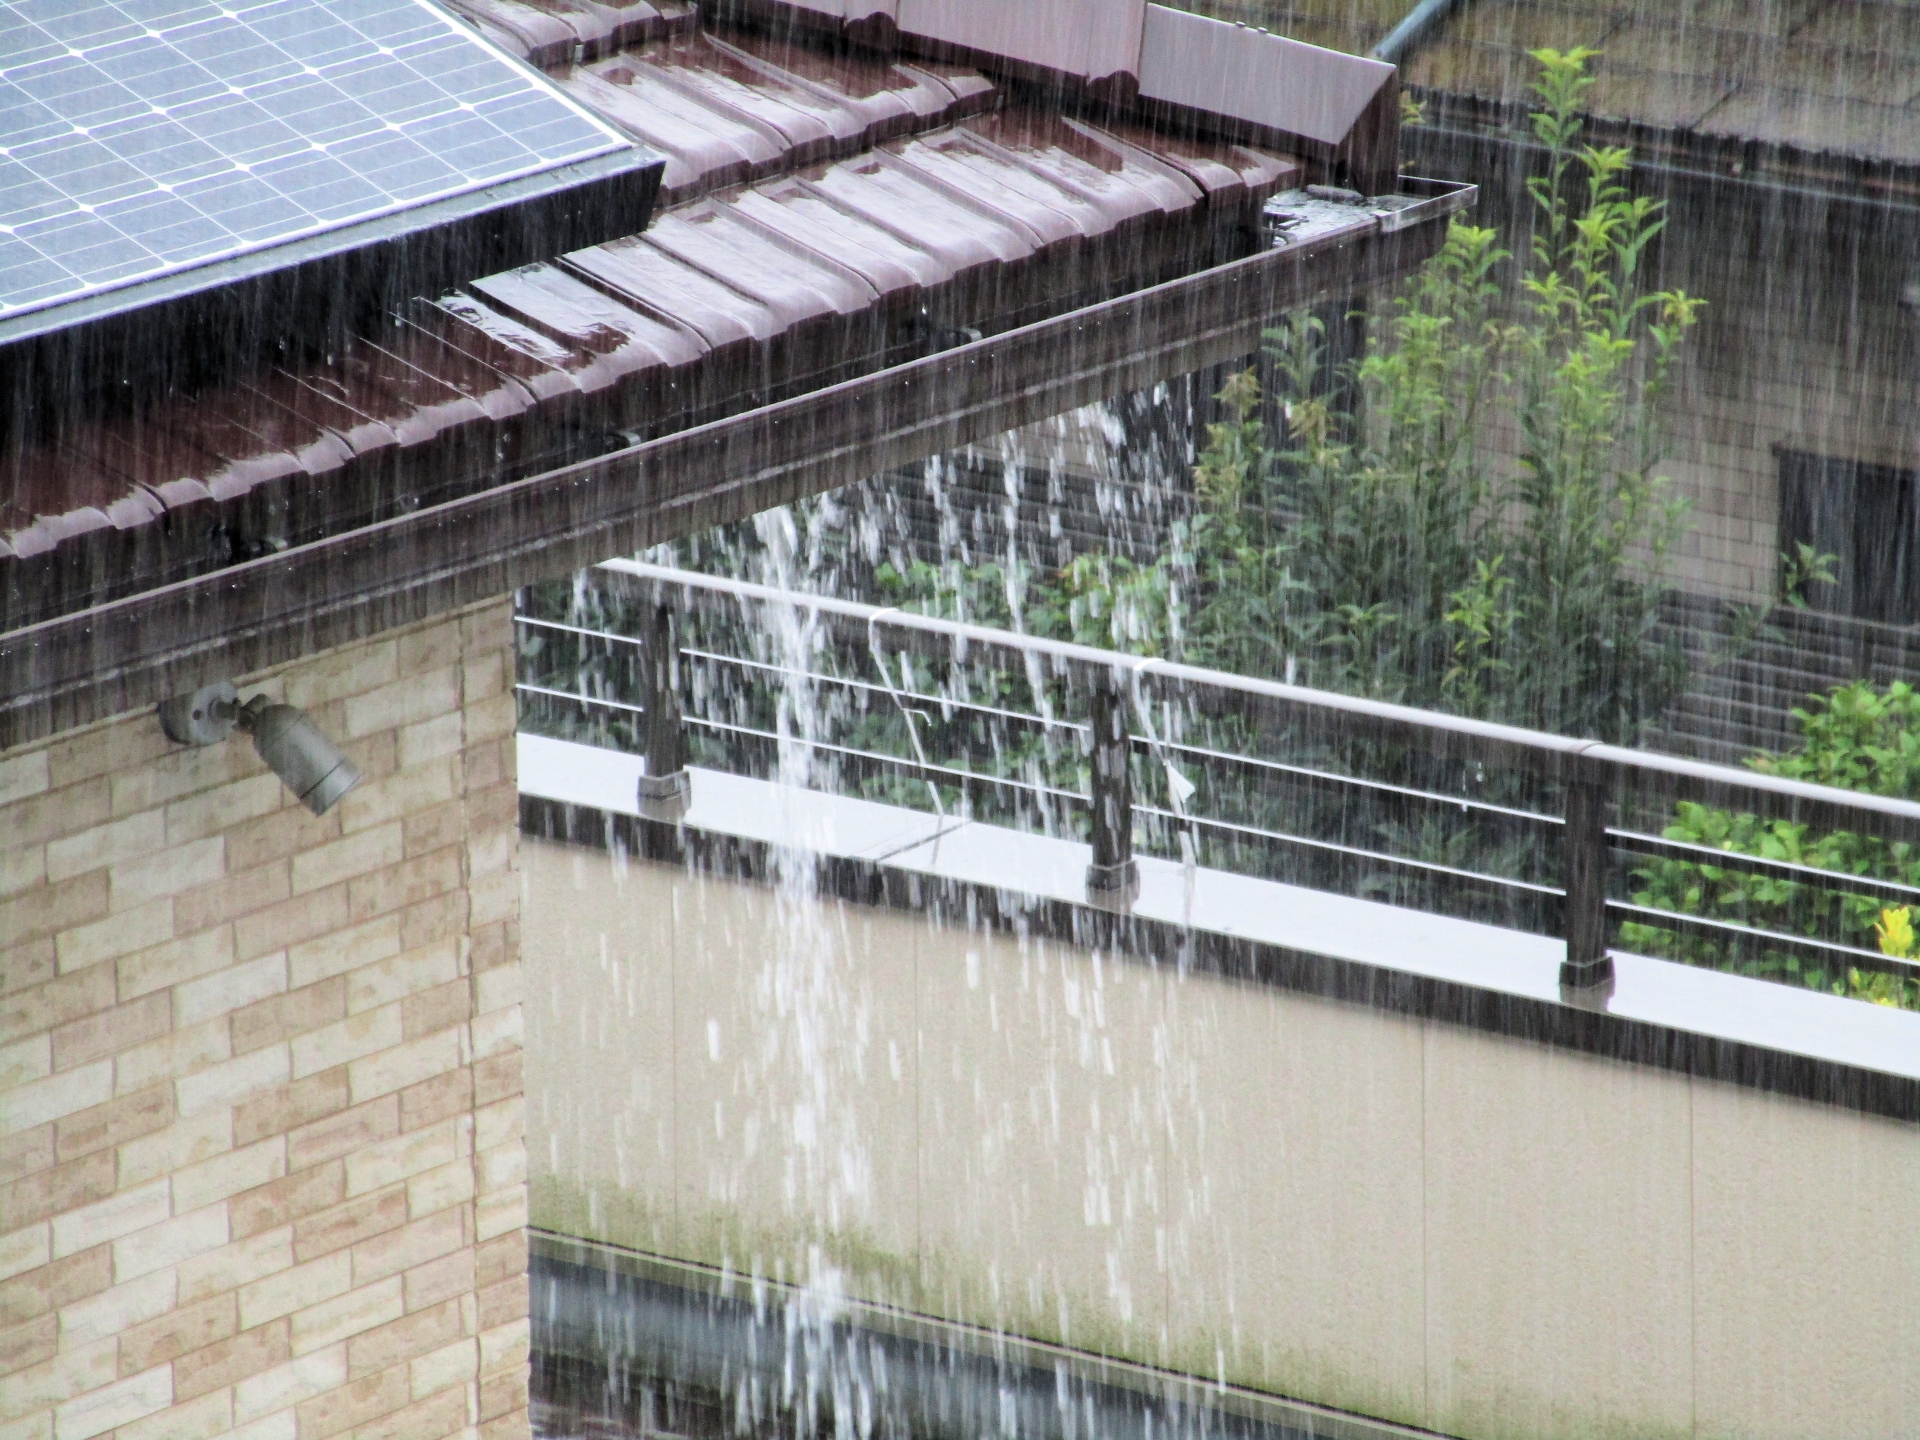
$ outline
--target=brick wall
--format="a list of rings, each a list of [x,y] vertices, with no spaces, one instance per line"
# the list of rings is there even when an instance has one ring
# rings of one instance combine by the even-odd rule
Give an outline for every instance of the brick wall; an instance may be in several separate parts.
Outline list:
[[[525,1435],[527,1315],[509,606],[503,600],[299,662],[241,683],[307,709],[365,771],[366,781],[323,819],[309,815],[259,762],[244,737],[204,750],[172,746],[146,711],[0,755],[0,1440],[153,1440],[237,1433],[262,1440]]]

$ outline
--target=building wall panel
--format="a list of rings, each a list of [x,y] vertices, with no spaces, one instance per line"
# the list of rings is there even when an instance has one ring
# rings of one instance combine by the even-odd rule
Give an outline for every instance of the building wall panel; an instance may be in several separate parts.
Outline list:
[[[1899,1436],[1920,1410],[1920,1351],[1910,1297],[1920,1291],[1920,1132],[1914,1126],[1455,1027],[886,911],[882,912],[532,840],[526,844],[530,1184],[536,1225],[748,1274],[830,1279],[852,1294],[1481,1440],[1533,1437]],[[815,1024],[823,1069],[789,1050]]]
[[[346,748],[368,778],[324,818],[308,815],[240,738],[199,750],[170,745],[149,710],[0,756],[0,1319],[0,1435],[214,1435],[242,1425],[289,1440],[335,1435],[525,1435],[524,1166],[519,1118],[517,881],[509,606],[503,599],[239,681],[304,709]]]

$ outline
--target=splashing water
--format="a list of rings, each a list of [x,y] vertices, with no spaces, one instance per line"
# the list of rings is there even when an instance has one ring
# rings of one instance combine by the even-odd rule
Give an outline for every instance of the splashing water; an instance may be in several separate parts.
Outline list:
[[[752,985],[755,1020],[749,1041],[754,1056],[740,1074],[743,1090],[775,1107],[773,1136],[784,1140],[782,1192],[794,1216],[817,1216],[833,1232],[868,1220],[873,1200],[872,1168],[867,1141],[848,1102],[849,1086],[861,1083],[868,1063],[871,1014],[849,971],[837,932],[819,903],[814,856],[829,849],[830,835],[818,831],[817,813],[796,806],[781,828],[792,842],[774,847],[771,858],[779,939]],[[794,604],[772,604],[759,613],[764,656],[781,673],[776,719],[779,793],[790,798],[813,787],[822,714],[814,674],[824,641],[814,616]],[[793,593],[804,588],[800,533],[789,510],[784,507],[754,517],[763,583]],[[822,1314],[831,1314],[840,1276],[815,1247],[809,1247],[807,1285],[820,1287]]]

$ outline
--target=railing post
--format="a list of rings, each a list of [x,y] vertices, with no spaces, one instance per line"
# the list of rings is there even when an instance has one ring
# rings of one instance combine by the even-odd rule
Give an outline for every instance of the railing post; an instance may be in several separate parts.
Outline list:
[[[1092,829],[1092,862],[1086,875],[1089,902],[1107,908],[1126,908],[1138,895],[1138,870],[1132,851],[1131,743],[1125,702],[1109,676],[1103,675],[1094,684],[1091,709],[1093,737],[1091,763]]]
[[[642,665],[646,773],[638,781],[638,809],[643,818],[674,823],[684,817],[691,800],[690,777],[686,770],[684,733],[678,695],[679,652],[673,614],[665,603],[653,605],[644,639]]]
[[[1585,998],[1612,986],[1614,971],[1608,948],[1607,903],[1610,855],[1606,831],[1609,819],[1609,794],[1598,773],[1578,759],[1566,785],[1564,841],[1564,862],[1566,955],[1560,973],[1560,988]]]

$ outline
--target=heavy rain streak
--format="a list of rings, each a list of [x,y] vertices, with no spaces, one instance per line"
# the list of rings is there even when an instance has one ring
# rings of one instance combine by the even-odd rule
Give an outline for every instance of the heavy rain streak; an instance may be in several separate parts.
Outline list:
[[[144,61],[112,72],[180,150],[225,143],[230,170],[157,169],[142,138],[99,160],[145,177],[109,198],[2,129],[0,153],[68,224],[1,216],[0,368],[10,404],[0,662],[59,728],[118,712],[74,701],[83,673],[159,711],[170,746],[245,740],[332,846],[382,824],[396,837],[309,934],[231,926],[231,959],[342,987],[344,1114],[399,1117],[341,1146],[341,1206],[387,1183],[412,1223],[443,1198],[476,1257],[443,1294],[356,1235],[337,1292],[295,1300],[235,1279],[237,1332],[286,1320],[286,1436],[402,1434],[444,1384],[449,1425],[494,1440],[1289,1440],[1293,1437],[1911,1436],[1920,1407],[1920,690],[1920,224],[1920,6],[1895,0],[452,0],[324,0],[360,56],[284,5],[200,7],[258,32],[227,52],[164,4],[115,0]],[[417,837],[462,826],[456,877],[462,1097],[434,1117],[472,1172],[442,1195],[376,1049],[414,1045],[429,1005],[400,991],[413,922],[375,956],[378,885],[415,886]],[[142,1438],[228,1371],[122,1337],[110,1380],[172,1387],[139,1414],[47,1398],[45,1435]],[[381,740],[353,645],[458,612],[459,660],[398,648],[380,703],[404,707],[444,683],[450,719]],[[391,1328],[439,1304],[459,1329],[377,1380],[366,1283],[391,1288]],[[333,1071],[284,1006],[287,1108]],[[328,652],[319,680],[202,675],[224,644],[252,674]],[[268,66],[254,42],[293,59],[198,93],[165,67]],[[290,1185],[323,1122],[299,1111],[268,1183]],[[0,76],[50,115],[53,50]],[[144,1324],[216,1292],[186,1260]],[[96,1341],[91,1314],[31,1300],[18,1318]],[[92,1232],[48,1203],[47,1274]],[[487,597],[499,607],[497,697],[473,659]],[[333,880],[289,838],[287,906]],[[217,1434],[270,1412],[236,1369]],[[290,1264],[323,1266],[322,1230],[286,1211]],[[98,1056],[48,1019],[47,1076]],[[131,122],[102,108],[59,141],[77,153]],[[182,1033],[203,1003],[182,969],[166,1022]],[[47,930],[50,977],[93,941]],[[62,839],[36,852],[34,882],[64,883]],[[165,792],[165,845],[202,821]],[[458,762],[456,791],[392,776]],[[113,1017],[145,1001],[121,959]]]

